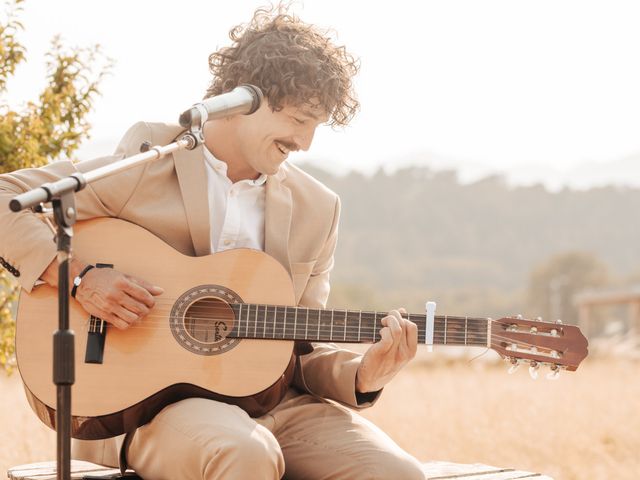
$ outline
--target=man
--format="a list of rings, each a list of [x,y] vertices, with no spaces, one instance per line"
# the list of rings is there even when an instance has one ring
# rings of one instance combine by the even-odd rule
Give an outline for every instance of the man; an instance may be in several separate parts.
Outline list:
[[[329,292],[329,273],[333,265],[340,205],[337,195],[286,161],[289,152],[309,149],[318,124],[346,125],[358,108],[350,83],[358,64],[342,47],[337,47],[321,32],[281,9],[257,11],[249,24],[231,29],[232,45],[209,56],[213,80],[206,96],[218,95],[246,83],[258,86],[267,99],[255,114],[208,121],[204,126],[205,146],[179,152],[160,161],[93,183],[77,195],[79,220],[110,215],[141,225],[184,254],[198,256],[241,247],[265,250],[291,273],[298,305],[324,308]],[[75,457],[109,465],[127,462],[145,479],[282,478],[424,478],[419,464],[376,427],[337,402],[357,409],[372,405],[387,382],[416,354],[417,328],[395,309],[382,321],[381,339],[362,356],[327,344],[315,345],[312,352],[299,352],[293,383],[276,407],[258,418],[251,418],[239,407],[196,397],[167,406],[153,420],[122,439],[74,443]],[[138,123],[127,132],[114,156],[75,164],[59,162],[37,170],[24,170],[0,177],[0,254],[28,291],[39,281],[57,286],[57,265],[50,231],[33,214],[11,214],[6,206],[13,195],[76,171],[85,171],[137,152],[143,142],[165,145],[183,133],[178,126]],[[75,257],[70,266],[72,279],[84,273],[75,297],[86,311],[123,330],[143,321],[164,289],[114,269],[89,269],[87,260]]]

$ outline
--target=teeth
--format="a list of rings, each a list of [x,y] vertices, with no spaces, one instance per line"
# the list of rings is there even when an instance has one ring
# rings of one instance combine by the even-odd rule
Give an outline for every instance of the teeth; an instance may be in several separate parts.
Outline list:
[[[276,141],[276,145],[279,150],[284,154],[288,154],[288,149],[281,144],[277,142]]]

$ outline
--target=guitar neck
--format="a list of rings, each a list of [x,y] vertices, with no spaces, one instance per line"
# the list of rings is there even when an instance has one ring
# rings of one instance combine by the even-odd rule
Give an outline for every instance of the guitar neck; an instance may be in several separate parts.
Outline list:
[[[235,326],[227,337],[286,340],[299,340],[342,343],[376,343],[380,338],[381,320],[389,313],[334,309],[319,309],[285,306],[237,303],[231,305],[236,317]],[[489,319],[452,316],[435,316],[434,323],[433,345],[454,345],[487,346],[489,335]],[[426,314],[407,314],[403,316],[415,323],[418,329],[418,343],[426,344]]]

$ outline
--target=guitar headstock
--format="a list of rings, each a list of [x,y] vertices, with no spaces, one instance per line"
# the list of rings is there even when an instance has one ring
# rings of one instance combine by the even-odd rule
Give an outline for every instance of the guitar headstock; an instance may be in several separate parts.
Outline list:
[[[503,318],[491,321],[491,348],[499,353],[502,357],[511,361],[514,370],[523,360],[529,362],[532,376],[540,365],[549,365],[553,374],[558,374],[561,369],[575,371],[583,360],[588,354],[588,342],[577,326],[565,325],[559,321],[554,323],[537,320],[528,320],[518,316]]]

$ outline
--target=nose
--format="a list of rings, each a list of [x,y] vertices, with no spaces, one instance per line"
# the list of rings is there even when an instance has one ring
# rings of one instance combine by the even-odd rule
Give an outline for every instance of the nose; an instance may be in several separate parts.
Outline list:
[[[315,131],[315,127],[309,127],[296,133],[294,139],[299,149],[304,151],[308,151],[310,147],[314,137]]]

